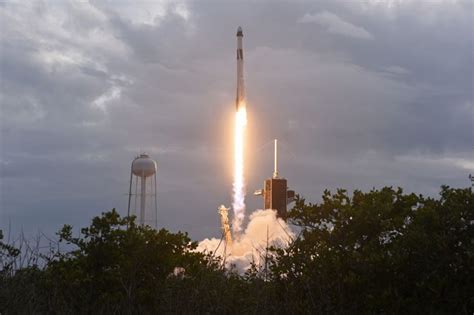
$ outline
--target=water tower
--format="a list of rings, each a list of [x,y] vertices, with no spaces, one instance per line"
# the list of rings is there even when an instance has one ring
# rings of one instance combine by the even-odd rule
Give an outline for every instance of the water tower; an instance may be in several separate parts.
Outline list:
[[[131,164],[130,181],[129,192],[128,209],[127,216],[136,215],[139,224],[143,226],[144,224],[157,227],[157,197],[156,176],[157,166],[156,162],[152,159],[147,154],[143,153],[135,158]],[[138,208],[140,212],[136,212]]]

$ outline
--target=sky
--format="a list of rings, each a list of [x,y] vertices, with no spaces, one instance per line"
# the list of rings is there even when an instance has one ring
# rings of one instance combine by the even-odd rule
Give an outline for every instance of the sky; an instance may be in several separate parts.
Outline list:
[[[27,234],[41,232],[52,236],[64,223],[79,228],[88,225],[92,217],[115,207],[123,215],[127,210],[130,164],[135,156],[145,151],[157,161],[158,225],[174,231],[187,231],[194,240],[219,235],[218,205],[231,205],[232,175],[232,139],[236,76],[236,28],[241,25],[244,33],[245,76],[248,105],[248,124],[246,153],[247,213],[262,207],[262,200],[252,195],[272,173],[272,139],[279,138],[280,175],[287,178],[290,187],[310,202],[319,202],[324,189],[368,190],[385,186],[403,187],[405,191],[437,196],[441,185],[469,187],[468,173],[474,173],[473,6],[472,1],[436,0],[216,1],[92,1],[0,1],[0,229],[15,234],[22,230]]]

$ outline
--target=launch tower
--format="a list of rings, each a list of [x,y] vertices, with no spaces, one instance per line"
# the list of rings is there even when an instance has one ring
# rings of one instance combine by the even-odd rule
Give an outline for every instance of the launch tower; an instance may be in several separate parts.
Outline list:
[[[263,196],[264,202],[264,209],[271,209],[276,210],[277,216],[281,218],[286,220],[287,216],[287,205],[293,201],[295,196],[295,192],[293,190],[289,190],[287,184],[287,179],[279,177],[278,168],[278,147],[277,138],[274,141],[274,172],[272,178],[269,178],[264,181],[264,188],[259,190],[255,191],[254,195]]]

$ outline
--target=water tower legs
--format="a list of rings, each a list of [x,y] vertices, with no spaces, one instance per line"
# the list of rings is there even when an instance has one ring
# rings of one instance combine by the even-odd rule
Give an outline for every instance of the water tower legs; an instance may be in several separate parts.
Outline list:
[[[140,225],[144,225],[145,214],[146,196],[146,178],[147,177],[143,176],[141,178],[141,188],[140,207]]]

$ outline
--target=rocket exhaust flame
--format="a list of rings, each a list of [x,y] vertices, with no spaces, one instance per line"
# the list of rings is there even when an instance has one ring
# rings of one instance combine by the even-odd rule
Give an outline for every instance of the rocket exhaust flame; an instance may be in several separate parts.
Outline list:
[[[245,132],[247,121],[247,117],[245,95],[245,90],[243,70],[244,53],[243,52],[243,32],[241,27],[238,27],[237,34],[237,81],[236,110],[234,144],[234,172],[233,195],[233,209],[234,215],[232,228],[235,236],[238,238],[242,229],[242,225],[245,215],[245,190],[244,167]]]
[[[233,208],[234,216],[232,229],[233,228],[234,235],[238,237],[239,234],[242,230],[242,225],[245,215],[245,191],[244,168],[244,159],[245,137],[245,132],[247,121],[247,115],[245,105],[239,107],[238,111],[236,113],[234,148],[234,172],[233,195]]]

